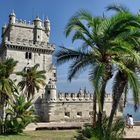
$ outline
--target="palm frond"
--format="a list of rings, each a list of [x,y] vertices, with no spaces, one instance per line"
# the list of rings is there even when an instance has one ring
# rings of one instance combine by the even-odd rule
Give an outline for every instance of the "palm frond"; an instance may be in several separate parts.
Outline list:
[[[58,65],[63,64],[63,63],[75,60],[78,58],[80,57],[78,56],[82,56],[86,54],[80,50],[74,50],[63,47],[60,47],[61,50],[57,51],[55,54],[55,55],[57,59],[58,60],[56,60]]]
[[[129,84],[131,89],[132,89],[133,94],[133,98],[135,105],[138,105],[139,103],[139,97],[140,89],[140,85],[137,75],[133,72],[129,72],[128,74],[127,72],[128,80]]]
[[[90,32],[87,26],[82,23],[79,19],[80,18],[72,17],[68,23],[65,28],[65,30],[66,38],[71,32],[80,31],[81,32],[89,38],[93,39],[92,38],[92,34],[90,34]]]
[[[112,5],[108,5],[106,8],[107,12],[108,11],[112,10],[110,11],[123,12],[129,12],[129,9],[123,5],[118,4],[120,5],[116,4],[110,4]]]
[[[85,70],[85,68],[86,68],[90,65],[94,63],[93,61],[97,62],[96,61],[95,59],[94,61],[94,56],[91,54],[87,54],[85,55],[81,55],[76,59],[75,59],[71,65],[70,65],[68,73],[68,80],[72,81],[71,80],[74,76],[75,78],[75,74],[76,75],[80,72]]]

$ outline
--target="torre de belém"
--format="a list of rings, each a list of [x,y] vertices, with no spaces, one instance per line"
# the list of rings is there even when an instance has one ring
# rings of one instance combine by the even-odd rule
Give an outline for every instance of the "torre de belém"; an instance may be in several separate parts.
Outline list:
[[[29,68],[35,65],[35,64],[39,64],[39,70],[46,70],[46,86],[39,91],[36,95],[34,99],[34,105],[37,115],[39,115],[41,121],[48,122],[66,122],[64,121],[72,122],[70,121],[77,122],[90,122],[92,119],[93,103],[93,94],[88,93],[85,89],[84,91],[80,89],[78,93],[57,93],[56,86],[56,69],[52,63],[52,55],[55,49],[55,46],[49,42],[50,32],[51,31],[50,26],[50,22],[48,18],[47,18],[42,22],[40,18],[38,17],[35,18],[32,23],[28,22],[28,23],[24,20],[16,20],[16,15],[13,11],[9,16],[9,24],[2,26],[2,39],[0,51],[0,55],[1,59],[12,58],[18,61],[18,63],[15,69],[15,73],[21,71],[25,68]],[[105,101],[105,109],[107,114],[109,113],[112,103],[112,99],[111,95],[107,95]],[[22,78],[14,74],[10,77],[13,79],[17,79],[18,82]]]

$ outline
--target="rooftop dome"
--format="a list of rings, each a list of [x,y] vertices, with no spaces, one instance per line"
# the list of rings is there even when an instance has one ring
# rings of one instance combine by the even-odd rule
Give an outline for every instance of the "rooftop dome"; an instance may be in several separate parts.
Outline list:
[[[37,21],[41,21],[41,20],[38,15],[35,19]]]
[[[14,9],[11,14],[8,16],[16,16],[15,11],[14,13]]]

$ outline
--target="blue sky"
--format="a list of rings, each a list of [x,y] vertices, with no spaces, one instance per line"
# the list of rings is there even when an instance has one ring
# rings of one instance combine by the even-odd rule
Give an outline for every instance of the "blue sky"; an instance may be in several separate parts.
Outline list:
[[[59,45],[63,45],[69,47],[76,47],[76,45],[81,45],[79,44],[72,44],[71,42],[71,38],[65,38],[64,33],[64,29],[69,19],[74,13],[80,9],[85,9],[89,11],[95,15],[102,15],[103,11],[107,15],[111,14],[107,12],[105,12],[105,7],[110,4],[114,3],[118,3],[123,4],[129,8],[132,12],[137,13],[140,8],[140,0],[58,0],[7,0],[0,0],[0,26],[1,28],[4,24],[8,22],[8,18],[9,12],[10,14],[12,10],[15,10],[17,18],[22,19],[27,21],[31,21],[37,16],[38,16],[42,19],[47,16],[48,16],[51,22],[51,36],[50,41],[56,45],[57,48]],[[57,77],[58,75],[57,89],[61,91],[77,91],[81,86],[81,88],[85,88],[85,86],[88,90],[92,90],[92,86],[91,85],[88,81],[88,72],[85,72],[81,74],[75,79],[71,82],[71,83],[67,81],[67,77],[68,65],[62,65],[57,68]],[[110,92],[111,86],[111,84],[109,84],[106,91]]]

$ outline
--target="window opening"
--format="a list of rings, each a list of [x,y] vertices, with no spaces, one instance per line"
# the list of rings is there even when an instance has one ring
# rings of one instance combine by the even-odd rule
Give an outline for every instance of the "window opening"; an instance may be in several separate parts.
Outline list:
[[[32,59],[32,54],[33,53],[29,52],[29,59]]]
[[[81,117],[82,116],[82,112],[77,112],[77,117]]]
[[[30,52],[26,52],[25,55],[25,59],[32,59],[32,53]]]
[[[65,117],[70,117],[70,112],[65,112]]]

